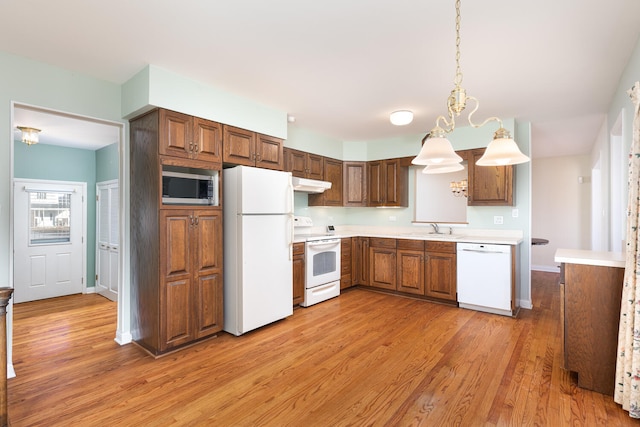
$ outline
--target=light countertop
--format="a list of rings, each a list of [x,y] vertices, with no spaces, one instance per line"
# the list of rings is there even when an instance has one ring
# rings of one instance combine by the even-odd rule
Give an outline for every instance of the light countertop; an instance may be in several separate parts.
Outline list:
[[[523,239],[518,233],[500,233],[493,230],[470,230],[464,229],[458,230],[453,234],[431,234],[426,229],[423,231],[408,230],[401,228],[395,229],[388,227],[346,226],[348,227],[337,227],[334,237],[340,238],[357,237],[365,237],[403,239],[475,243],[515,245],[522,243]],[[294,240],[296,243],[305,241],[304,234],[298,234]],[[448,227],[443,230],[448,232]],[[314,230],[316,233],[322,230]]]
[[[625,253],[621,252],[611,252],[586,250],[566,249],[557,249],[555,256],[555,262],[588,265],[625,268]]]

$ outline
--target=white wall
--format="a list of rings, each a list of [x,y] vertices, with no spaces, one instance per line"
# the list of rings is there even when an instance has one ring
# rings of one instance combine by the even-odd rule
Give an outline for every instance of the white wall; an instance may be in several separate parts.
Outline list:
[[[558,272],[558,264],[554,260],[555,251],[559,248],[582,249],[590,249],[591,241],[591,161],[589,153],[582,155],[532,159],[532,237],[543,238],[550,240],[548,245],[532,247],[532,269],[546,271]],[[578,181],[583,176],[582,183]]]

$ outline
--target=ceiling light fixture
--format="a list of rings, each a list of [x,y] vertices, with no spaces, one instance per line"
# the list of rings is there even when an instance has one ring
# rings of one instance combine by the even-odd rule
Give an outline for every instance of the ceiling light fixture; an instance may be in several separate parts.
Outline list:
[[[16,127],[22,132],[22,136],[21,141],[29,146],[35,144],[39,143],[39,135],[38,135],[41,130],[39,129],[28,127],[20,126]]]
[[[482,166],[496,166],[517,164],[526,162],[530,159],[520,151],[515,142],[511,137],[509,131],[503,127],[502,121],[497,117],[490,117],[478,125],[472,121],[472,116],[479,107],[479,102],[475,97],[467,96],[465,90],[461,85],[463,76],[460,65],[460,0],[456,0],[455,6],[456,10],[456,73],[454,81],[454,87],[447,101],[448,119],[441,115],[436,119],[436,126],[424,137],[422,147],[418,155],[412,160],[413,164],[430,166],[439,165],[453,165],[462,161],[461,157],[456,154],[446,135],[455,129],[455,117],[459,116],[466,106],[467,100],[474,101],[475,106],[468,116],[468,123],[475,128],[479,128],[491,121],[499,122],[499,129],[494,133],[494,138],[489,144],[484,154],[475,164]],[[429,170],[425,169],[424,173],[437,173],[437,169]]]
[[[412,122],[413,118],[413,112],[408,110],[398,110],[390,114],[390,122],[394,125],[399,126],[406,125]]]

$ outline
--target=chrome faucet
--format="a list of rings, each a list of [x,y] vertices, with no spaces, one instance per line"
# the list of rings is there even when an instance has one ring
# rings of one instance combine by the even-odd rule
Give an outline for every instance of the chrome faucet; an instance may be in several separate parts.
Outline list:
[[[433,228],[433,234],[441,234],[439,230],[439,227],[437,223],[432,223],[430,224]]]

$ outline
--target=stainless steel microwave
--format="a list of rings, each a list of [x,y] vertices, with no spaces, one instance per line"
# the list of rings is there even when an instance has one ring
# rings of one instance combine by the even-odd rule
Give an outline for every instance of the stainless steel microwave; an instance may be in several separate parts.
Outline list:
[[[189,205],[201,205],[218,206],[218,171],[211,171],[213,175],[208,175],[162,170],[162,204]]]

